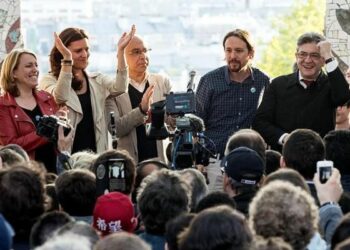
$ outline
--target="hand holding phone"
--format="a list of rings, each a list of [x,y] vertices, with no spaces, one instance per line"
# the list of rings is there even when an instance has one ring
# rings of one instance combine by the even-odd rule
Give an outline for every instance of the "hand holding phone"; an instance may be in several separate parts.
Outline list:
[[[323,160],[325,161],[318,161],[317,164],[317,171],[319,176],[319,180],[322,184],[327,182],[330,177],[331,177],[333,168],[333,161],[329,161]]]

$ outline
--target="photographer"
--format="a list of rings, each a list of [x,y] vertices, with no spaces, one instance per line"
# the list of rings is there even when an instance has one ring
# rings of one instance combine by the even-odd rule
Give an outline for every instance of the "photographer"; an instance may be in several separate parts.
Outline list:
[[[43,163],[49,172],[56,172],[55,168],[56,164],[56,154],[54,144],[44,137],[37,135],[36,130],[38,123],[38,117],[45,115],[53,115],[59,111],[53,97],[46,92],[37,90],[39,72],[36,55],[31,51],[23,49],[15,49],[8,54],[3,62],[0,77],[1,86],[3,93],[0,97],[0,145],[16,144],[22,147],[28,154],[30,159],[38,161]]]

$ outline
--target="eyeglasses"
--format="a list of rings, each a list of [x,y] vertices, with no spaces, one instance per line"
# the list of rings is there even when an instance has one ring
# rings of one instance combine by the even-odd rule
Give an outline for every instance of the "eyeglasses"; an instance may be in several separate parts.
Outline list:
[[[307,58],[308,57],[310,57],[310,59],[315,60],[319,60],[321,57],[322,56],[318,53],[313,53],[301,52],[297,52],[296,54],[297,58],[303,60]]]
[[[145,49],[135,49],[131,50],[128,54],[134,56],[140,56],[142,54],[146,54],[153,49],[147,48],[149,49],[143,48]]]

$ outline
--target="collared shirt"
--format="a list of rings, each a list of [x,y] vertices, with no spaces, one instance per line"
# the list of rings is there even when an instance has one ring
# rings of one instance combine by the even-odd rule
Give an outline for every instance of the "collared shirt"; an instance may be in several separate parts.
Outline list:
[[[140,92],[143,93],[145,89],[147,81],[148,81],[149,74],[146,72],[145,78],[140,83],[130,78],[129,81],[132,86]]]
[[[213,140],[216,145],[218,153],[223,156],[227,139],[236,131],[243,128],[249,128],[255,115],[262,93],[269,83],[269,77],[256,68],[251,68],[251,75],[241,83],[232,81],[229,76],[229,70],[227,66],[223,66],[208,73],[201,78],[196,93],[196,103],[197,115],[201,117],[204,121],[206,129],[205,133],[209,138]]]

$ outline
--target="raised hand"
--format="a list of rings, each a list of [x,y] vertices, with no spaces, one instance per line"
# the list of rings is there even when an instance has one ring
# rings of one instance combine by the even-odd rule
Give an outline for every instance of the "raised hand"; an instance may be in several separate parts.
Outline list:
[[[65,46],[60,38],[57,34],[58,33],[54,32],[55,45],[58,50],[62,55],[64,60],[72,60],[72,55],[70,50]]]
[[[326,60],[332,57],[331,47],[331,43],[330,42],[326,40],[327,41],[322,41],[317,44],[318,48],[319,46],[320,51],[320,55]]]
[[[129,33],[124,32],[118,42],[118,51],[120,51],[124,50],[129,43],[133,37],[136,31],[136,29],[135,25],[132,25],[131,29]]]

